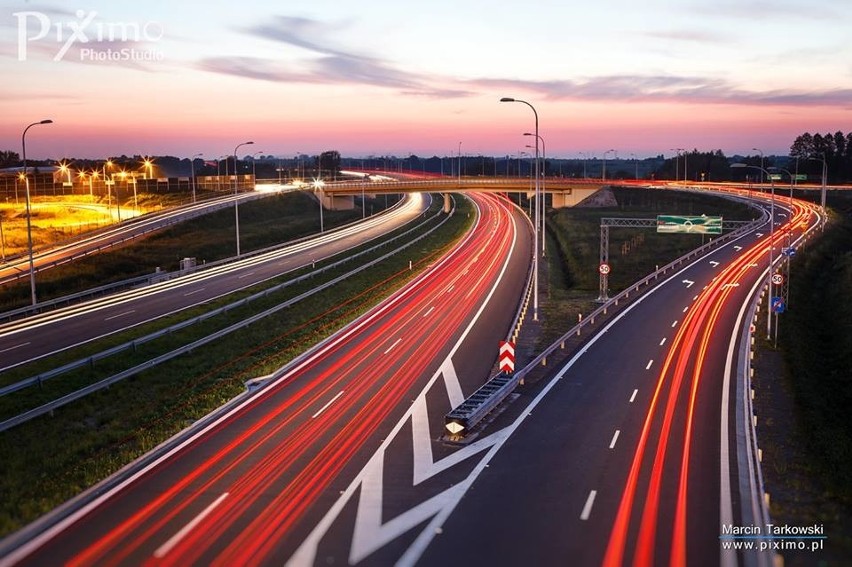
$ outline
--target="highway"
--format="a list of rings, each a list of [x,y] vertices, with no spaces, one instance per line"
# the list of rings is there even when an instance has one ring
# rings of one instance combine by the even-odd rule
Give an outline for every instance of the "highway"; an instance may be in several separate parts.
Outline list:
[[[41,313],[19,320],[0,324],[0,371],[37,358],[42,357],[225,295],[327,258],[387,233],[421,215],[429,207],[430,197],[417,193],[409,197],[402,206],[354,225],[261,254],[251,256],[148,286],[93,299],[83,303]]]
[[[468,492],[444,507],[453,509],[443,522],[426,526],[441,530],[419,557],[421,564],[471,563],[493,565],[738,565],[743,558],[720,547],[721,525],[747,525],[750,502],[738,491],[737,440],[734,416],[743,401],[735,396],[737,362],[743,354],[736,339],[751,322],[743,317],[743,308],[767,274],[768,225],[722,247],[678,272],[637,302],[593,338],[591,344],[536,387],[529,388],[495,426],[495,448],[477,462],[475,481],[464,476],[455,483],[470,482]],[[792,221],[780,209],[776,218],[779,223],[790,221],[799,234],[811,210],[797,205]],[[784,245],[784,230],[775,230],[776,250]]]
[[[743,491],[750,464],[738,459],[740,432],[734,414],[742,414],[743,398],[736,395],[740,361],[749,359],[739,338],[752,322],[743,315],[766,275],[769,229],[768,222],[676,272],[632,304],[590,339],[566,364],[556,366],[542,379],[518,390],[518,397],[480,434],[461,447],[439,442],[440,413],[428,400],[447,395],[440,379],[425,390],[289,560],[291,566],[318,564],[423,565],[738,565],[745,559],[721,548],[721,526],[759,522],[759,495]],[[798,236],[818,218],[811,210],[796,203],[793,217],[778,206],[774,239],[776,251],[784,245],[786,225]]]
[[[248,192],[236,196],[229,194],[215,199],[202,201],[156,213],[147,214],[140,217],[134,217],[116,225],[84,235],[65,244],[41,250],[34,250],[33,261],[36,273],[47,269],[128,241],[179,222],[207,214],[216,210],[232,206],[235,200],[243,201],[266,197],[270,193]],[[29,275],[29,256],[25,254],[0,265],[0,285],[19,280]]]
[[[494,366],[499,339],[505,338],[527,279],[532,233],[525,216],[501,197],[473,194],[479,213],[471,233],[448,255],[384,303],[281,370],[262,388],[206,419],[38,525],[36,533],[25,535],[20,546],[0,559],[0,565],[141,565],[236,565],[281,564],[298,552],[298,548],[389,435],[395,423],[413,407],[436,416],[479,386]],[[390,449],[403,457],[408,448],[399,446]]]

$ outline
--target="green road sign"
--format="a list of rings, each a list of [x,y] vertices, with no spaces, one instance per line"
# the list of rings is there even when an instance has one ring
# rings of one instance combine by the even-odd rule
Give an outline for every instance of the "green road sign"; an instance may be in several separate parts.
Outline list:
[[[782,179],[782,175],[780,174],[770,174],[769,177],[770,180],[775,181],[781,181]]]
[[[794,177],[796,181],[807,181],[807,174],[796,174]]]
[[[680,233],[703,234],[722,234],[722,217],[718,216],[679,216],[657,215],[657,233]]]

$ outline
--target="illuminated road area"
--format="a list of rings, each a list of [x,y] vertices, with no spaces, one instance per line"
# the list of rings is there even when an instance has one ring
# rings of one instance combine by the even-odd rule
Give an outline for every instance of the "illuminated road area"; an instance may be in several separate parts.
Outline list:
[[[474,195],[479,214],[474,229],[454,251],[382,305],[296,361],[270,385],[186,433],[90,495],[5,558],[0,564],[137,565],[233,565],[284,564],[333,512],[339,500],[374,456],[376,449],[393,436],[394,424],[417,408],[417,426],[441,432],[443,415],[453,402],[470,393],[485,380],[496,359],[498,343],[508,333],[527,274],[531,243],[530,231],[523,215],[498,196]],[[354,553],[365,524],[346,516],[320,544],[343,554]],[[411,465],[410,446],[392,448],[394,455]],[[400,494],[400,507],[417,494]]]
[[[736,396],[738,360],[747,360],[739,336],[752,322],[744,307],[767,276],[769,229],[767,224],[687,266],[643,297],[605,327],[582,352],[554,371],[550,378],[530,387],[492,426],[493,434],[476,442],[490,447],[488,452],[469,459],[470,475],[457,481],[468,485],[463,495],[444,507],[452,509],[430,525],[434,532],[419,564],[632,566],[671,565],[739,565],[744,561],[735,552],[723,550],[720,539],[722,525],[741,525],[752,516],[753,497],[740,491],[740,480],[752,472],[737,468],[738,433],[735,412],[742,413],[743,399]],[[779,210],[774,240],[775,256],[786,243],[785,228],[792,228],[794,240],[816,216],[799,204],[794,204],[792,219]],[[766,334],[765,309],[755,332]]]
[[[407,197],[400,206],[355,224],[318,235],[292,244],[154,284],[90,300],[86,302],[43,312],[23,319],[0,324],[0,371],[13,366],[72,347],[223,296],[279,276],[341,253],[383,235],[416,219],[428,208],[431,201],[428,195],[416,194]]]

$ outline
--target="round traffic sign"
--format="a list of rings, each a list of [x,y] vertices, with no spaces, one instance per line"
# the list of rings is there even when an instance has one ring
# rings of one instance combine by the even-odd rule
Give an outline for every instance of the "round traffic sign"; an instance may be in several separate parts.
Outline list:
[[[777,274],[773,274],[771,280],[774,285],[779,285],[783,284],[784,278],[782,274],[775,273]]]
[[[601,263],[599,267],[599,270],[600,274],[605,275],[609,274],[611,269],[608,263]]]

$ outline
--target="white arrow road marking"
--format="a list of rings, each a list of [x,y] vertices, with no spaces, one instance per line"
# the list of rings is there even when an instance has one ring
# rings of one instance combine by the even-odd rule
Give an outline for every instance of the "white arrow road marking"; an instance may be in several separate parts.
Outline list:
[[[687,285],[685,286],[688,288],[689,288],[693,285],[694,285],[695,282],[690,280],[685,279],[681,282]]]
[[[720,263],[717,261],[712,261],[712,259],[709,263],[714,267],[717,267]]]

